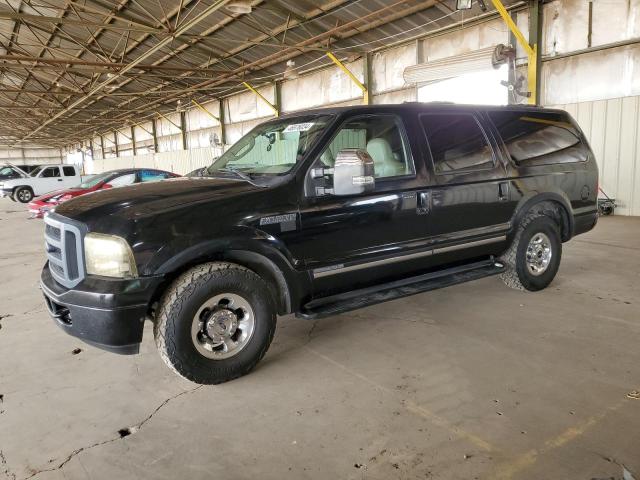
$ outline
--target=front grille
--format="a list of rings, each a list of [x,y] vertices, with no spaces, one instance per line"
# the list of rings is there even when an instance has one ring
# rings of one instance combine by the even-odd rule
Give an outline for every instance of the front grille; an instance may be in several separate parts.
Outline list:
[[[45,235],[48,237],[59,241],[61,237],[60,229],[49,224],[45,224]]]
[[[78,284],[84,276],[84,266],[82,252],[82,237],[85,230],[83,225],[55,214],[45,216],[45,248],[52,276],[61,284],[69,288]]]

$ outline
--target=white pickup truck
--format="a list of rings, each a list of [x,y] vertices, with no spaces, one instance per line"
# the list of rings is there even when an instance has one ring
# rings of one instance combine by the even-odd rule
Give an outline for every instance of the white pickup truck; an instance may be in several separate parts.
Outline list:
[[[26,203],[30,202],[35,196],[39,196],[55,190],[70,188],[80,184],[86,177],[80,176],[80,169],[74,165],[43,165],[22,178],[0,181],[0,197],[8,197],[15,201]]]

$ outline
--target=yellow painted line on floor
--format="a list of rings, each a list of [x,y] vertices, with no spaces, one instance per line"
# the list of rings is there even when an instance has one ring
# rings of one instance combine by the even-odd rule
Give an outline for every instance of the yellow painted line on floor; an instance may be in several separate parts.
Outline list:
[[[447,420],[424,407],[421,406],[410,400],[403,398],[394,390],[384,386],[365,376],[353,370],[331,358],[307,346],[303,347],[314,355],[322,359],[379,390],[389,394],[401,400],[406,410],[413,414],[425,419],[437,426],[444,429],[459,438],[468,441],[476,447],[485,451],[498,451],[495,447],[480,437],[452,424]]]
[[[629,399],[625,398],[597,415],[592,416],[577,425],[568,428],[557,436],[546,441],[542,447],[538,449],[532,449],[510,461],[505,462],[497,466],[493,473],[487,477],[493,480],[510,480],[518,473],[530,467],[536,463],[537,459],[553,450],[561,447],[580,437],[611,413],[619,410]]]

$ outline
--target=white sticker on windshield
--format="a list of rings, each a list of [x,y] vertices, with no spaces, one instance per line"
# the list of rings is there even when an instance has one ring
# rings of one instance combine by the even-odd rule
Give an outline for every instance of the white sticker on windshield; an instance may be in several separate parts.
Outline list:
[[[286,127],[283,131],[283,133],[296,132],[302,132],[307,131],[313,127],[314,126],[314,122],[306,122],[308,123],[293,124]]]

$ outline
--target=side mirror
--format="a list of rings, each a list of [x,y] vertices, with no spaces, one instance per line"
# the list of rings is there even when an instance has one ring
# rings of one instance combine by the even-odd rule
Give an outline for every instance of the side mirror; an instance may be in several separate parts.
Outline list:
[[[333,190],[335,195],[351,195],[358,194],[373,190],[375,185],[374,174],[374,164],[373,160],[366,150],[358,149],[343,149],[338,154],[335,161],[333,179],[334,186]]]
[[[333,176],[333,189],[321,188],[315,189],[318,195],[330,194],[339,195],[354,195],[373,190],[375,185],[374,174],[374,163],[371,157],[365,150],[359,149],[343,149],[337,155],[333,169],[326,168],[314,169],[312,172],[312,178],[318,178],[326,176]]]

